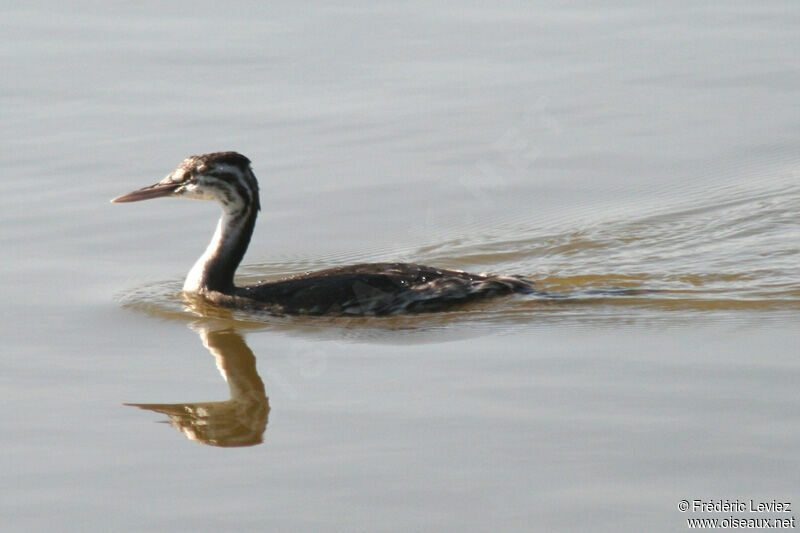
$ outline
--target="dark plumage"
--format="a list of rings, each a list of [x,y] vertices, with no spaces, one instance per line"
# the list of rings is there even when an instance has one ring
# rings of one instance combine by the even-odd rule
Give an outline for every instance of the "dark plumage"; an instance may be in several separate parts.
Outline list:
[[[161,182],[114,199],[113,202],[129,202],[165,196],[173,196],[217,201],[222,205],[223,213],[211,243],[187,276],[183,291],[198,293],[216,303],[230,307],[260,309],[289,314],[314,314],[381,315],[405,312],[433,311],[482,298],[533,290],[533,283],[521,277],[476,274],[403,263],[374,263],[340,267],[299,275],[284,280],[243,287],[234,286],[234,274],[248,246],[260,207],[257,181],[250,167],[249,158],[235,152],[220,152],[187,158]]]

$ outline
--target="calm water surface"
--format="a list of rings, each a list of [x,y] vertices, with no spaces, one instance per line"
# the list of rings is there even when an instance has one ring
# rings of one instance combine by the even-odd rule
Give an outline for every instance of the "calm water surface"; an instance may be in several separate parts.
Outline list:
[[[684,531],[687,517],[730,516],[679,512],[680,499],[793,501],[793,516],[800,507],[800,333],[800,7],[796,2],[725,2],[713,3],[483,5],[432,3],[218,5],[194,2],[109,8],[75,2],[0,7],[1,125],[0,231],[3,323],[0,515],[7,531]],[[404,260],[462,269],[531,275],[546,294],[502,299],[434,315],[379,318],[287,318],[222,310],[180,296],[182,277],[202,251],[215,225],[216,205],[174,200],[111,206],[109,198],[160,179],[187,155],[231,148],[249,156],[261,181],[263,210],[240,279],[251,282],[350,262]]]

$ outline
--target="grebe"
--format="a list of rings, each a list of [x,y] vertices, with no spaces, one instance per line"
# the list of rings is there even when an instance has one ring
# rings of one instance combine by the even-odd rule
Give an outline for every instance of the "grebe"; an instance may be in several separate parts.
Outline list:
[[[433,311],[485,297],[533,291],[533,283],[521,277],[476,274],[403,263],[358,264],[302,274],[282,280],[241,287],[234,285],[234,274],[248,247],[260,207],[259,188],[248,158],[236,152],[220,152],[188,157],[161,182],[115,198],[111,202],[132,202],[167,196],[216,201],[222,206],[222,214],[210,243],[188,274],[182,291],[197,294],[217,304],[229,307],[266,310],[283,314],[309,314],[384,315],[406,312]]]

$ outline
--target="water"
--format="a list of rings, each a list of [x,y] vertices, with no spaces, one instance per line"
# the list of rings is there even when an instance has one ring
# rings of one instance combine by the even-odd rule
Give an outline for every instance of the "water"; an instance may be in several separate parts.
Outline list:
[[[476,3],[226,5],[182,3],[103,7],[79,3],[2,7],[2,169],[0,202],[3,339],[0,514],[8,531],[263,531],[683,531],[688,517],[728,516],[678,511],[680,499],[779,499],[798,503],[800,256],[800,77],[797,70],[800,10],[793,2],[727,3],[481,5]],[[230,148],[249,155],[261,184],[263,210],[240,279],[245,282],[358,261],[407,260],[469,270],[531,275],[547,295],[511,297],[434,315],[375,318],[280,317],[221,310],[180,296],[180,282],[214,230],[216,206],[175,200],[113,206],[108,199],[161,178],[187,155]]]

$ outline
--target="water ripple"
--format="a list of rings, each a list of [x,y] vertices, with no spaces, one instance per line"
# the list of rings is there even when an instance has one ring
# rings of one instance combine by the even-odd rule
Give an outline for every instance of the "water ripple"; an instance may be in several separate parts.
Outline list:
[[[168,319],[190,320],[207,319],[234,321],[240,327],[306,329],[331,328],[343,331],[356,325],[365,330],[417,330],[442,331],[457,327],[461,332],[478,324],[488,327],[523,323],[540,325],[558,321],[601,323],[609,320],[617,324],[654,321],[693,321],[699,316],[731,318],[730,313],[749,313],[753,320],[763,320],[765,312],[780,317],[800,310],[800,187],[792,186],[755,194],[735,195],[691,206],[665,210],[637,219],[605,220],[558,233],[521,226],[501,237],[478,233],[405,252],[416,261],[453,268],[531,275],[541,292],[537,295],[500,299],[434,315],[374,318],[342,318],[278,317],[265,314],[228,310],[182,296],[179,280],[150,284],[119,295],[122,305]],[[345,257],[293,258],[242,267],[238,283],[253,283],[318,269],[345,261],[362,261],[368,259],[360,254]]]

